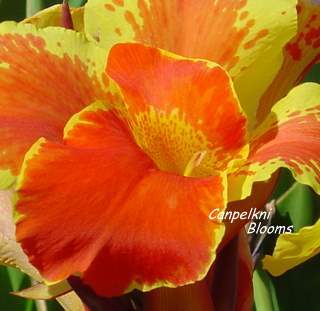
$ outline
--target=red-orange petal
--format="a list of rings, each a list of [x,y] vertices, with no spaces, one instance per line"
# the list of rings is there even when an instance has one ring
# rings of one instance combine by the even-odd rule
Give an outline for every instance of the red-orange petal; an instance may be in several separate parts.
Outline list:
[[[107,80],[102,78],[104,74],[103,68],[105,61],[105,53],[88,42],[79,34],[59,28],[51,28],[43,30],[38,30],[30,25],[18,25],[14,23],[1,23],[0,28],[0,184],[2,176],[1,172],[9,170],[12,175],[18,175],[24,155],[33,143],[40,137],[45,137],[51,140],[58,140],[62,138],[63,130],[66,121],[75,113],[81,110],[86,106],[97,99],[107,99],[108,95],[104,84]]]
[[[194,179],[156,171],[152,171],[141,180],[130,194],[118,215],[113,215],[112,234],[109,242],[96,258],[92,265],[84,275],[84,280],[90,284],[96,284],[96,290],[102,294],[116,294],[122,292],[125,284],[127,289],[139,288],[146,290],[160,286],[174,286],[183,285],[203,278],[207,272],[215,256],[214,252],[221,239],[224,230],[222,225],[208,221],[208,215],[213,206],[223,210],[222,188],[220,177],[213,177],[205,179]],[[123,230],[118,228],[122,223]],[[110,280],[106,285],[104,280]]]
[[[224,226],[220,223],[210,222],[208,215],[212,208],[224,209],[222,178],[218,176],[202,179],[183,177],[157,170],[152,162],[134,142],[126,127],[111,110],[107,111],[99,104],[94,104],[71,121],[72,129],[67,132],[63,143],[56,143],[40,140],[31,150],[27,156],[19,183],[19,198],[16,209],[23,215],[17,225],[17,237],[31,261],[48,281],[56,281],[78,272],[83,273],[84,282],[92,286],[98,294],[108,296],[119,295],[134,288],[145,290],[160,286],[175,286],[185,284],[203,278],[215,257],[215,251],[223,236]]]
[[[85,271],[104,243],[105,235],[108,231],[107,227],[109,220],[106,214],[108,204],[112,210],[116,204],[139,180],[152,164],[132,142],[129,136],[112,112],[105,111],[100,113],[90,112],[84,112],[82,119],[83,123],[68,132],[68,136],[63,143],[56,143],[41,139],[31,148],[26,157],[25,165],[19,178],[17,211],[22,215],[17,225],[17,237],[30,259],[47,280],[64,279],[72,273]]]
[[[242,111],[233,88],[231,80],[227,73],[218,65],[204,60],[184,58],[162,50],[138,44],[118,44],[110,51],[107,67],[107,73],[120,86],[129,114],[127,118],[135,136],[137,142],[155,161],[161,168],[181,173],[195,153],[201,151],[208,151],[207,160],[210,152],[214,169],[221,169],[222,165],[226,166],[231,159],[238,156],[246,140],[246,119]],[[144,132],[148,132],[153,141],[149,142],[145,138]],[[208,176],[213,173],[209,170]]]

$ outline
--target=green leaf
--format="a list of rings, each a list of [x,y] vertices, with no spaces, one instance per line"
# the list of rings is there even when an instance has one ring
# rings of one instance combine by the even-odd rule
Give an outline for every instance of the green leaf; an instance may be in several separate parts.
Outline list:
[[[274,220],[274,224],[284,224],[288,225],[293,224],[294,228],[294,231],[298,231],[301,227],[311,225],[315,223],[318,218],[320,214],[320,209],[318,208],[320,202],[319,198],[310,187],[305,185],[299,184],[294,187],[294,188],[281,202],[280,204],[277,204],[277,215]],[[279,183],[271,199],[278,199],[286,193],[292,187],[295,182],[289,170],[283,169],[281,172],[280,179]],[[281,223],[282,221],[287,223]]]
[[[11,295],[10,293],[13,289],[12,284],[11,286],[11,281],[7,267],[0,266],[0,310],[7,311],[15,310],[32,311],[37,311],[34,307],[34,301],[28,301],[24,299]],[[25,287],[30,286],[30,282],[29,278],[24,275],[21,283],[21,287]]]
[[[14,268],[8,267],[7,266],[7,271],[10,281],[12,290],[14,291],[18,291],[22,286],[22,284],[26,276],[25,274]]]
[[[298,184],[295,188],[282,203],[278,205],[279,212],[283,215],[288,214],[292,223],[294,227],[295,232],[304,226],[312,225],[315,222],[316,218],[315,204],[316,196],[309,186]]]
[[[24,311],[32,311],[36,310],[34,301],[30,300],[26,300],[25,303]]]
[[[281,309],[279,309],[278,302],[274,286],[271,279],[268,275],[262,268],[258,267],[254,272],[253,277],[254,296],[255,306],[255,311],[284,311]]]

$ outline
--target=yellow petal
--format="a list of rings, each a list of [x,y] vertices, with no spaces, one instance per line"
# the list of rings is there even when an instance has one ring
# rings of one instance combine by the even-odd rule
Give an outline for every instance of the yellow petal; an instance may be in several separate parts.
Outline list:
[[[320,219],[312,226],[305,227],[301,229],[296,233],[288,233],[280,235],[278,239],[272,256],[267,255],[263,260],[263,267],[270,272],[273,276],[278,276],[306,261],[312,257],[320,253]]]
[[[297,33],[284,48],[284,60],[282,66],[277,75],[261,99],[258,110],[257,115],[258,122],[263,120],[269,112],[274,103],[281,98],[287,95],[290,89],[301,82],[305,77],[309,70],[315,63],[319,62],[320,48],[320,2],[313,0],[299,0],[299,4],[297,8],[298,14],[298,31]]]
[[[296,33],[296,0],[270,0],[266,1],[248,0],[192,0],[188,1],[174,0],[89,0],[85,7],[85,31],[89,38],[96,41],[102,46],[109,49],[116,43],[136,41],[174,52],[183,56],[207,59],[219,64],[229,71],[235,82],[235,86],[240,98],[241,104],[253,123],[258,102],[260,97],[272,80],[281,66],[283,58],[282,50],[284,46]]]
[[[51,26],[61,26],[61,5],[54,5],[37,13],[35,15],[25,19],[20,23],[29,23],[34,25],[39,28],[43,28]],[[84,27],[83,14],[84,16],[84,7],[78,8],[71,8],[71,13],[73,21],[74,30],[81,32],[83,31]]]
[[[276,104],[273,108],[267,119],[255,130],[250,140],[250,150],[247,162],[235,172],[229,176],[229,200],[232,201],[243,199],[252,193],[251,192],[253,182],[268,180],[275,171],[281,167],[289,168],[298,182],[309,185],[318,193],[320,193],[320,101],[320,85],[313,83],[305,83],[295,88],[283,99]]]

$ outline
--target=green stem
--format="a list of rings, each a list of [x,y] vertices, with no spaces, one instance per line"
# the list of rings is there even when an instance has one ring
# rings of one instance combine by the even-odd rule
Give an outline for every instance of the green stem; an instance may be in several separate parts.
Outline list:
[[[295,182],[289,189],[276,200],[276,206],[280,204],[284,201],[285,201],[288,196],[290,196],[291,193],[298,187],[299,183],[297,182]]]
[[[254,271],[253,278],[255,309],[257,311],[268,311],[272,310],[275,311],[279,311],[279,307],[274,287],[272,282],[266,272],[259,267],[258,269]]]
[[[47,311],[47,306],[45,301],[43,300],[36,300],[35,303],[37,311]]]

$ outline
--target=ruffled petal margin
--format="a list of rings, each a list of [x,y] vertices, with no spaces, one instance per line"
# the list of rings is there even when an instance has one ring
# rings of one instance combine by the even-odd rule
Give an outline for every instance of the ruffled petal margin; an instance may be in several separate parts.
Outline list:
[[[224,170],[230,165],[230,160],[242,158],[246,141],[246,118],[240,106],[232,84],[231,79],[224,69],[215,63],[197,59],[184,58],[160,49],[149,47],[139,44],[118,44],[111,49],[108,60],[107,73],[119,86],[123,95],[128,111],[127,119],[137,142],[141,148],[152,157],[161,169],[182,174],[192,158],[197,152],[203,152],[203,157],[199,169],[195,169],[192,176],[209,176],[214,175],[215,171]]]
[[[212,208],[225,209],[226,188],[223,177],[197,178],[183,177],[170,173],[160,172],[151,161],[134,142],[126,126],[116,115],[113,110],[108,110],[102,103],[95,103],[73,118],[69,122],[63,143],[52,142],[42,139],[35,144],[26,156],[21,176],[18,182],[18,195],[17,209],[21,216],[17,224],[17,238],[32,263],[36,266],[47,281],[55,282],[74,274],[82,275],[83,281],[91,286],[99,295],[110,296],[120,295],[135,288],[146,290],[161,286],[177,286],[193,282],[204,277],[215,257],[215,252],[224,234],[224,225],[218,222],[209,221],[208,216]]]

